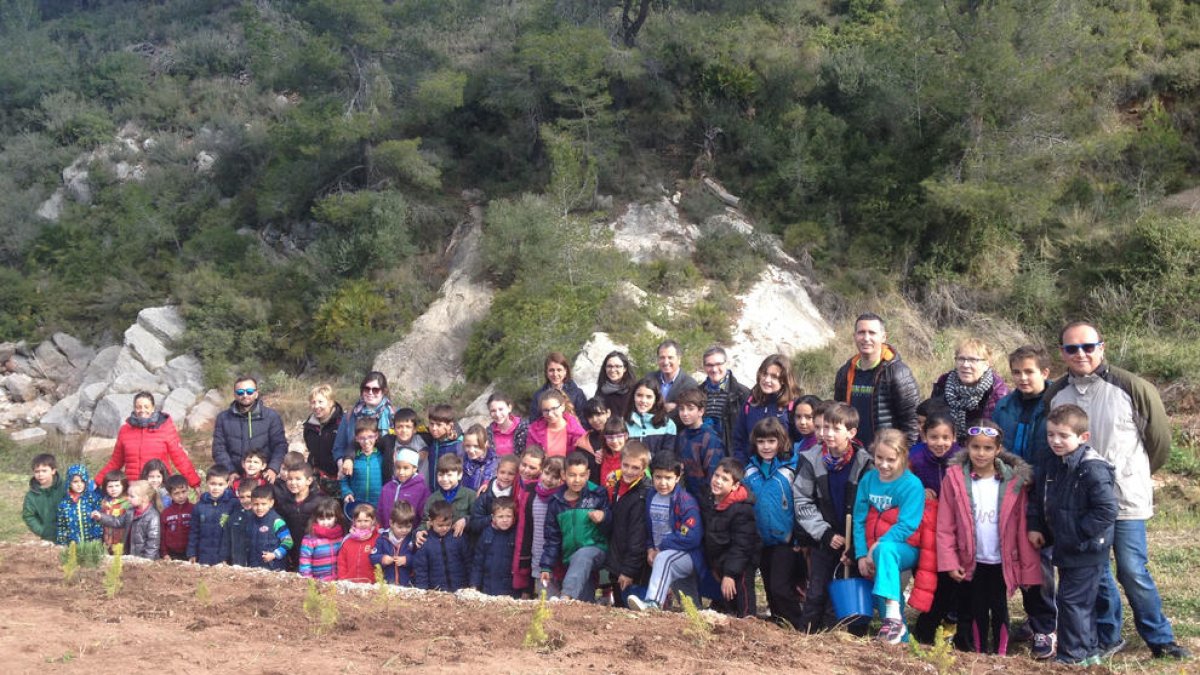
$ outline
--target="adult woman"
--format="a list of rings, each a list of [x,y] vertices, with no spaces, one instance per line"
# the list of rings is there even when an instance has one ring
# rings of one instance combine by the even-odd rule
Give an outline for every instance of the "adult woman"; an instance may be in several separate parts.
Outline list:
[[[598,377],[595,397],[600,398],[606,403],[611,415],[623,419],[628,416],[632,408],[632,401],[634,386],[637,380],[628,358],[622,351],[612,351],[604,358],[602,368]]]
[[[540,418],[529,424],[526,439],[527,444],[535,444],[544,448],[547,457],[564,456],[575,449],[580,439],[585,437],[586,433],[570,407],[566,395],[556,390],[549,390],[541,396],[539,404]]]
[[[308,453],[307,461],[314,469],[317,475],[318,485],[323,493],[336,498],[341,494],[337,481],[338,467],[333,457],[333,447],[344,413],[339,403],[334,400],[332,388],[327,384],[319,384],[311,389],[309,394],[310,416],[305,422],[303,436]]]
[[[733,445],[732,456],[745,464],[752,455],[750,444],[750,434],[757,422],[769,416],[777,418],[792,435],[796,433],[791,422],[791,412],[801,392],[795,382],[791,370],[790,360],[782,354],[773,354],[763,359],[757,372],[756,382],[747,401],[739,412],[732,436]]]
[[[546,357],[544,363],[545,384],[533,395],[527,419],[531,424],[542,415],[539,402],[544,394],[550,391],[557,391],[563,394],[573,407],[573,411],[580,411],[586,401],[586,395],[582,390],[572,379],[570,366],[565,355],[560,352],[551,352]]]
[[[356,421],[360,418],[376,419],[379,435],[376,445],[381,454],[384,466],[384,475],[389,481],[392,474],[392,464],[395,441],[393,425],[394,409],[388,397],[389,390],[386,375],[377,371],[371,371],[362,379],[360,386],[360,398],[350,411],[344,414],[337,430],[332,450],[332,457],[339,467],[341,475],[349,476],[353,474],[353,459],[357,449],[354,442]]]
[[[965,444],[967,429],[982,419],[990,419],[999,400],[1008,393],[1009,389],[1002,377],[991,368],[991,351],[981,340],[974,338],[964,338],[957,343],[955,353],[955,368],[939,377],[933,388],[933,398],[945,400],[955,424],[956,435],[960,444]]]
[[[143,390],[135,395],[132,413],[119,430],[115,448],[108,462],[96,475],[97,485],[103,487],[101,482],[105,474],[114,469],[122,469],[127,477],[135,480],[141,473],[143,465],[153,459],[159,459],[185,477],[192,488],[198,488],[201,481],[187,453],[182,446],[178,431],[168,413],[156,411],[154,395]]]

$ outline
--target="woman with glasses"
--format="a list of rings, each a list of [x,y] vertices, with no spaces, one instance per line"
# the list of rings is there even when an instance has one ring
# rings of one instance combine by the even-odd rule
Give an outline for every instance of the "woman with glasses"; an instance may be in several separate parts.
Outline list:
[[[350,411],[344,414],[335,438],[332,453],[340,468],[340,475],[348,477],[353,475],[354,440],[356,423],[361,418],[375,419],[378,433],[377,447],[383,461],[383,475],[386,480],[390,480],[395,442],[393,423],[395,410],[388,397],[389,392],[386,375],[377,371],[372,371],[365,376],[360,385],[360,397]]]
[[[552,391],[556,391],[564,395],[571,404],[574,411],[582,410],[587,398],[584,392],[573,380],[570,366],[565,355],[560,352],[551,352],[545,357],[544,368],[545,381],[543,385],[534,395],[532,399],[527,419],[531,423],[541,416],[540,402],[545,393]]]
[[[604,358],[597,382],[595,397],[601,399],[606,403],[611,415],[624,420],[632,409],[633,390],[637,379],[627,355],[620,351],[612,351]]]
[[[546,457],[563,457],[576,448],[581,438],[585,437],[586,433],[574,413],[574,408],[564,393],[557,390],[550,390],[543,393],[538,401],[539,418],[529,424],[526,439],[527,444],[540,446],[544,449]]]
[[[933,398],[943,400],[948,406],[955,425],[955,431],[958,442],[965,445],[966,430],[981,420],[991,418],[999,400],[1009,393],[1009,388],[1003,379],[991,366],[992,354],[987,345],[977,338],[964,338],[958,342],[955,352],[955,368],[939,377],[933,387]]]

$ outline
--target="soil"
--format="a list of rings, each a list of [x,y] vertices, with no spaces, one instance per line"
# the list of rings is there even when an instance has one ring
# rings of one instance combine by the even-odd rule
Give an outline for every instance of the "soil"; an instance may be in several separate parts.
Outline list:
[[[386,607],[373,588],[336,587],[337,623],[323,634],[303,610],[307,582],[294,575],[171,562],[137,563],[126,560],[122,587],[114,599],[106,599],[103,568],[81,570],[72,584],[64,582],[55,547],[36,544],[0,544],[0,652],[5,673],[57,672],[90,674],[133,666],[175,673],[294,673],[298,668],[317,673],[443,672],[534,673],[546,672],[829,673],[935,673],[935,666],[912,655],[908,648],[855,639],[842,632],[805,637],[756,619],[728,620],[719,616],[706,638],[692,637],[686,616],[674,613],[642,614],[573,602],[549,603],[551,616],[545,623],[550,645],[540,650],[521,647],[537,603],[475,599],[415,591],[390,595]],[[958,654],[954,669],[961,672],[1035,673],[1059,670],[1021,655],[1005,658]],[[206,603],[197,596],[201,581],[210,593]]]

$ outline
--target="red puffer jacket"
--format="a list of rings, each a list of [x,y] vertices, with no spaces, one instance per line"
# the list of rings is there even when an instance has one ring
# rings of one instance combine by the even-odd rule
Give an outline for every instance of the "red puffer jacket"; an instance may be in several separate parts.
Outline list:
[[[918,559],[914,574],[914,584],[908,600],[909,605],[920,612],[926,612],[930,609],[937,586],[937,564],[936,533],[938,501],[926,496],[924,512],[918,530],[907,539],[906,543],[918,549]],[[899,513],[899,509],[889,509],[881,514],[873,506],[868,510],[866,529],[868,547],[873,546],[875,542],[895,524]]]
[[[192,488],[198,488],[201,481],[187,453],[182,445],[178,431],[169,415],[162,413],[162,420],[157,426],[137,428],[127,422],[120,427],[113,453],[107,464],[96,475],[96,483],[103,489],[103,477],[110,470],[123,469],[128,480],[133,481],[139,478],[143,466],[152,459],[160,459],[169,469],[173,466],[176,471],[185,477]]]

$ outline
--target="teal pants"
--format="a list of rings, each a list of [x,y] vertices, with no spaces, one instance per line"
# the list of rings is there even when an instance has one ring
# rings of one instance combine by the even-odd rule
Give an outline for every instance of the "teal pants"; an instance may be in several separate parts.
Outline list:
[[[918,559],[918,548],[902,542],[882,541],[876,545],[872,555],[876,567],[874,581],[873,594],[886,600],[901,601],[901,573],[905,570],[910,570],[916,566]]]

